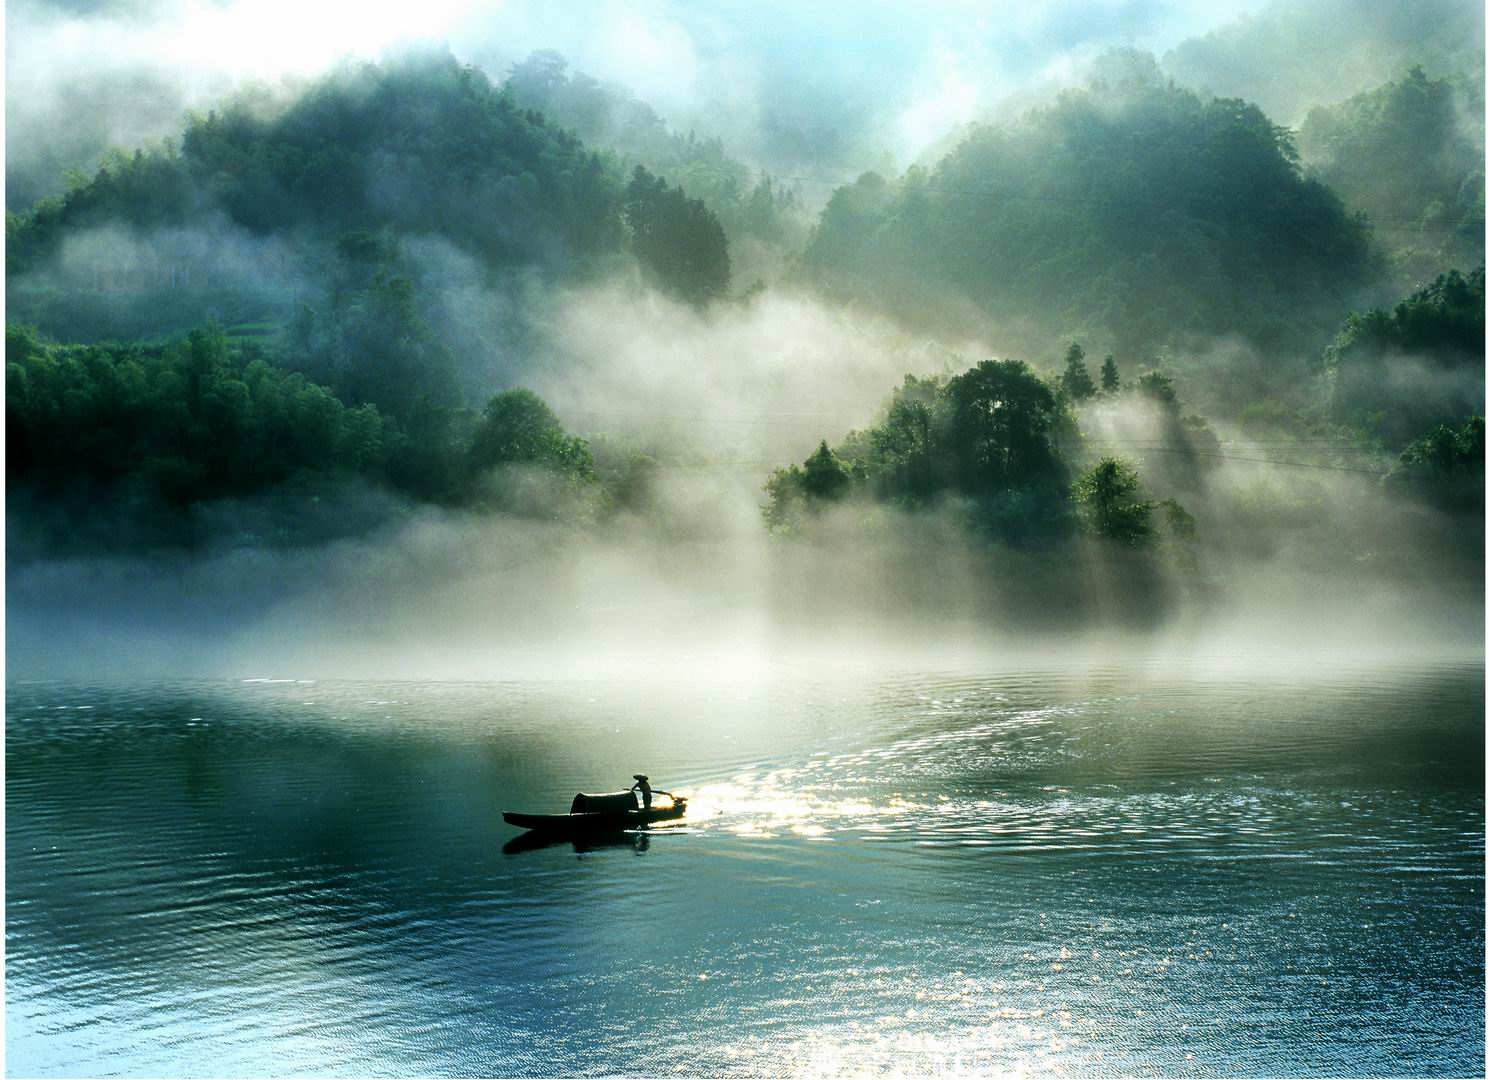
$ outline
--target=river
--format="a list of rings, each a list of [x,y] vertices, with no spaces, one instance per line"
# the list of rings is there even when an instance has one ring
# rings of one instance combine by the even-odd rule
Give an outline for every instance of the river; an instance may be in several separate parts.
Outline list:
[[[250,680],[93,684],[11,681],[6,700],[7,1068],[12,1075],[731,1075],[1001,1072],[1066,1075],[1482,1075],[1484,1068],[1484,670],[1482,658],[1389,665],[1338,657],[1277,663],[863,663],[759,658],[737,664],[495,682]],[[607,844],[514,849],[501,810],[561,811],[576,791],[625,788],[633,771],[692,797],[683,822]]]

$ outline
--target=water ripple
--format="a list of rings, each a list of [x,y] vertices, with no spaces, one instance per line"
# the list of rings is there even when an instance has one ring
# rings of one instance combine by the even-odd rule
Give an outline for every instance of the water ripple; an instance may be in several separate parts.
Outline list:
[[[1482,666],[1274,668],[1259,676],[1227,664],[1032,671],[768,668],[759,683],[411,684],[264,682],[113,686],[13,683],[7,699],[7,1053],[12,1071],[32,1075],[452,1074],[531,1075],[1030,1072],[1057,1075],[1478,1075],[1484,1066],[1484,698]],[[680,827],[593,844],[557,844],[506,856],[500,810],[562,808],[575,791],[625,785],[638,768],[692,797]]]

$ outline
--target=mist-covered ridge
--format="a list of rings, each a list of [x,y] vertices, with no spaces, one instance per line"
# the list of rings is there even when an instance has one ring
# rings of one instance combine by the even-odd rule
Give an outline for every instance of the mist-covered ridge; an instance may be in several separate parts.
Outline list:
[[[716,13],[614,0],[593,21],[628,27],[637,56],[665,57],[662,78],[626,61],[557,8],[474,14],[440,45],[392,29],[378,47],[189,87],[171,127],[90,157],[63,140],[16,160],[19,189],[40,161],[74,156],[65,187],[7,215],[7,523],[14,614],[42,621],[48,595],[67,595],[97,628],[162,581],[248,590],[274,625],[294,625],[314,596],[341,613],[364,610],[345,591],[378,587],[430,624],[445,604],[479,638],[484,617],[562,627],[567,611],[685,610],[707,631],[710,595],[734,597],[742,627],[827,625],[862,613],[886,624],[1165,633],[1279,605],[1308,616],[1360,591],[1469,625],[1482,588],[1484,351],[1482,62],[1463,49],[1425,61],[1439,30],[1367,0],[1245,4],[1225,13],[1135,11],[1131,27],[1041,6],[1004,25],[951,8],[854,25],[907,62],[872,87],[840,81],[873,63],[829,48],[814,68],[789,65],[808,41],[716,25]],[[1340,18],[1344,71],[1256,95],[1221,76],[1257,50],[1295,76],[1306,57],[1281,29]],[[77,11],[23,4],[21,36],[166,26],[150,9]],[[969,58],[1004,50],[1023,57],[1001,77]],[[789,19],[846,34],[834,6]]]

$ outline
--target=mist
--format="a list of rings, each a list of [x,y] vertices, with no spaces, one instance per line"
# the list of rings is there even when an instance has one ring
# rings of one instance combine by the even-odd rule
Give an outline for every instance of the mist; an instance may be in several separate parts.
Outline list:
[[[1485,283],[1483,6],[1476,0],[1092,0],[746,3],[742,0],[373,0],[16,0],[7,10],[5,553],[6,1063],[19,1075],[944,1075],[1473,1076],[1484,1072]]]
[[[534,50],[557,49],[574,69],[626,88],[656,108],[674,131],[718,134],[732,153],[756,168],[850,179],[864,169],[903,169],[949,131],[1023,89],[1074,81],[1083,64],[1115,45],[1161,51],[1263,6],[1261,0],[1186,6],[1142,0],[1084,0],[1080,3],[965,5],[949,1],[911,11],[896,5],[818,4],[766,14],[747,5],[698,5],[655,0],[611,0],[587,5],[480,5],[461,0],[419,5],[369,4],[348,20],[335,4],[296,5],[188,0],[163,4],[24,1],[7,6],[7,200],[14,210],[61,189],[68,170],[90,170],[104,151],[175,136],[185,111],[209,109],[238,87],[297,81],[350,56],[371,58],[411,43],[441,43],[497,80]],[[803,185],[822,199],[832,186]],[[288,42],[279,30],[293,23],[297,31]]]
[[[906,374],[938,377],[1000,350],[984,340],[937,341],[881,318],[779,290],[701,312],[632,280],[530,293],[523,304],[530,349],[520,374],[593,449],[603,478],[627,473],[632,499],[596,530],[543,473],[521,478],[533,514],[437,510],[372,489],[340,488],[218,502],[198,510],[208,549],[140,555],[52,557],[26,541],[26,526],[43,516],[12,502],[8,580],[9,662],[16,677],[370,677],[389,678],[634,677],[639,670],[691,672],[813,658],[840,665],[893,655],[934,665],[986,655],[1005,663],[1175,655],[1273,662],[1296,650],[1391,655],[1472,654],[1483,647],[1482,567],[1461,518],[1395,492],[1370,475],[1221,423],[1216,451],[1175,457],[1160,406],[1139,397],[1090,404],[1078,416],[1088,442],[1134,458],[1152,498],[1177,497],[1197,516],[1201,547],[1198,572],[1189,578],[1086,542],[1077,555],[1002,547],[968,532],[957,499],[917,513],[862,502],[847,504],[816,520],[808,536],[778,537],[762,528],[766,475],[883,418],[886,392]],[[312,542],[288,548],[258,546],[286,511],[299,515]],[[464,260],[434,245],[419,256],[454,260]],[[318,526],[295,503],[315,502]]]
[[[1398,77],[1425,49],[1420,20],[1373,15],[1349,42],[1376,59],[1275,95],[1227,79],[1229,64],[1262,48],[1279,71],[1300,70],[1300,48],[1260,45],[1269,29],[1331,16],[1332,4],[1086,2],[909,8],[832,4],[779,10],[619,0],[589,5],[375,5],[349,24],[327,8],[298,12],[294,48],[257,47],[289,12],[252,3],[75,4],[30,1],[9,10],[8,198],[15,210],[70,184],[73,194],[36,212],[6,281],[11,307],[41,329],[36,355],[96,371],[103,355],[72,343],[118,342],[120,401],[215,362],[228,382],[217,417],[263,408],[233,430],[259,432],[305,384],[244,374],[257,363],[313,383],[379,451],[337,444],[335,466],[291,460],[277,477],[209,486],[180,447],[146,445],[139,468],[112,487],[86,468],[10,487],[9,656],[14,672],[489,674],[589,657],[874,650],[1219,649],[1253,638],[1344,647],[1482,648],[1483,536],[1434,484],[1444,477],[1393,463],[1412,442],[1484,412],[1483,359],[1409,341],[1381,364],[1321,374],[1321,354],[1352,317],[1428,283],[1385,271],[1401,255],[1270,141],[1246,162],[1281,178],[1279,202],[1314,199],[1313,216],[1268,223],[1277,263],[1225,278],[1257,233],[1205,247],[1245,214],[1204,215],[1235,192],[1220,186],[1189,218],[1072,192],[987,203],[971,185],[1054,176],[1025,168],[1086,121],[1147,123],[1158,113],[1238,131],[1220,94],[1256,94],[1270,123]],[[1151,509],[1172,501],[1195,521],[1195,553],[1125,551],[1066,522],[1038,543],[997,532],[978,493],[949,487],[898,502],[876,485],[894,393],[908,375],[941,386],[987,359],[1016,359],[1065,398],[1059,502],[1105,453],[1132,461]],[[570,142],[555,126],[493,106],[507,72],[539,50],[553,50],[604,94],[654,110],[664,135],[716,139],[750,184],[765,171],[798,201],[789,228],[746,231],[743,194],[708,192],[706,159],[679,164],[677,205],[727,221],[729,283],[702,301],[643,257],[628,146]],[[325,125],[293,152],[313,161],[340,129],[314,110],[391,85],[451,95],[465,63],[484,73],[482,105],[570,160],[550,177],[541,154],[445,184],[416,140],[428,117],[358,145],[344,191],[300,175],[234,187],[233,154]],[[472,481],[465,439],[495,394],[530,389],[591,459],[581,479],[519,460]],[[796,531],[766,528],[778,471],[802,466],[821,447],[841,457],[852,496],[814,507]],[[1123,385],[1089,400],[1062,382],[1061,355],[1077,343],[1116,354]],[[135,208],[118,194],[154,168],[182,181],[185,202]],[[453,480],[398,480],[418,437],[444,443]],[[227,330],[222,358],[181,360],[186,331],[214,322]],[[1131,392],[1141,374],[1175,378],[1188,415]],[[1411,273],[1473,270],[1419,244]],[[1376,388],[1385,402],[1345,402],[1350,377]],[[179,148],[186,112],[211,153]],[[427,400],[453,435],[428,435]],[[1286,419],[1281,434],[1258,430],[1261,415]],[[1468,180],[1460,226],[1476,212]]]

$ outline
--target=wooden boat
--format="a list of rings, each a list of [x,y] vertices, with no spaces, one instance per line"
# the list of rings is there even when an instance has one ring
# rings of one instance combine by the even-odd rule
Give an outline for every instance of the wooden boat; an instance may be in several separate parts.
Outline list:
[[[654,795],[665,795],[671,801],[642,810],[633,792],[576,795],[568,814],[528,814],[503,811],[503,821],[520,828],[558,835],[578,835],[621,831],[644,827],[652,823],[681,817],[686,811],[687,800],[670,792],[656,791]]]

